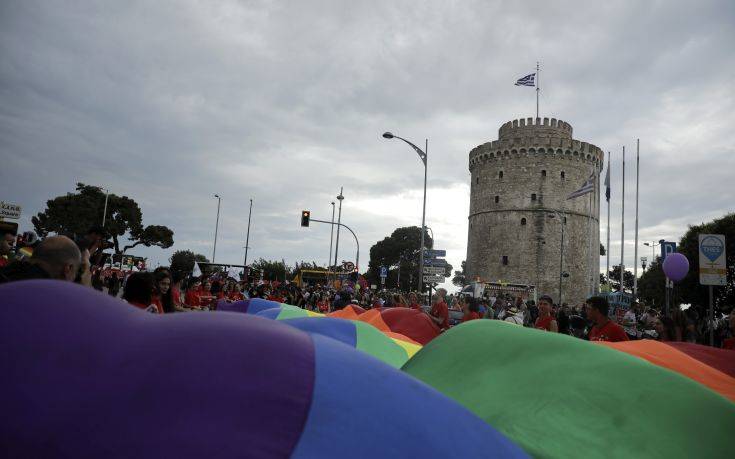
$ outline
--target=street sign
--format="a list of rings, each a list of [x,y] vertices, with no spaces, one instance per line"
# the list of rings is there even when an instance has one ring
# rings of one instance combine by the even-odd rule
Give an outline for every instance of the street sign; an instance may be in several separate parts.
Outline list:
[[[4,218],[19,219],[21,214],[21,208],[19,205],[8,203],[9,202],[0,201],[0,218]]]
[[[448,262],[444,259],[424,259],[424,266],[432,266],[437,267],[442,266],[447,266]]]
[[[727,278],[725,240],[725,236],[716,234],[699,234],[699,277],[701,285],[711,285],[724,286],[727,282]]]
[[[381,267],[380,270],[380,277],[382,278],[386,278],[388,275],[388,271],[386,267]]]
[[[674,242],[669,242],[663,241],[665,242],[661,242],[661,262],[663,263],[668,255],[676,252],[676,243]]]
[[[444,275],[446,271],[447,270],[443,267],[435,267],[431,266],[433,267],[424,267],[423,270],[423,274],[426,275]]]
[[[425,257],[433,258],[444,257],[446,256],[446,250],[434,249],[425,249],[424,254]]]
[[[423,276],[423,282],[428,283],[440,283],[444,282],[445,278],[444,276],[425,276],[427,275]]]

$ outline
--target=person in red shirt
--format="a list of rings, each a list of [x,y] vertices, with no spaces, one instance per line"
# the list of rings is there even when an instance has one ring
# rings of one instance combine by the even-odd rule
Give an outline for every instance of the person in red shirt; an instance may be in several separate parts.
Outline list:
[[[320,294],[319,298],[316,304],[319,312],[324,314],[328,313],[330,308],[329,309],[330,304],[328,298],[326,294],[322,293],[323,294]]]
[[[419,303],[418,304],[417,295],[414,293],[410,293],[409,296],[409,303],[407,307],[411,309],[419,310],[420,311],[422,309]]]
[[[449,317],[448,310],[448,306],[444,299],[446,294],[446,289],[441,288],[437,290],[432,308],[429,314],[430,318],[438,325],[440,329],[445,330],[449,328],[448,317]]]
[[[230,301],[239,301],[244,299],[244,295],[241,293],[239,284],[232,282],[231,284],[230,282],[230,287],[227,295],[227,299]]]
[[[588,319],[592,320],[595,324],[590,331],[589,336],[589,341],[606,341],[611,342],[628,341],[629,339],[623,328],[616,323],[610,320],[608,316],[609,304],[606,298],[598,296],[593,296],[586,301]]]
[[[547,295],[542,295],[538,301],[539,315],[534,324],[534,328],[554,332],[558,332],[558,325],[552,314],[553,302],[552,298]]]
[[[480,319],[479,306],[476,299],[473,298],[468,301],[470,302],[465,302],[463,308],[464,315],[462,321],[462,322],[466,322],[471,320]]]
[[[152,304],[152,297],[154,289],[154,278],[152,273],[144,272],[136,272],[129,276],[125,284],[122,299],[126,301],[130,304],[151,313],[157,314],[161,313],[155,304]]]
[[[200,280],[196,280],[187,290],[185,297],[186,303],[189,307],[198,308],[201,306],[201,302],[200,298],[202,294],[202,289]]]

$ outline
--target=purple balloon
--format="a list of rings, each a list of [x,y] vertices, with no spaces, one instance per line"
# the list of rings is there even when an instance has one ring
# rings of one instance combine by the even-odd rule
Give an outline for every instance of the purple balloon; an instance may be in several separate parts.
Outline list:
[[[669,279],[675,282],[681,281],[687,275],[689,268],[689,263],[687,258],[680,253],[672,253],[667,256],[663,264],[663,271]]]

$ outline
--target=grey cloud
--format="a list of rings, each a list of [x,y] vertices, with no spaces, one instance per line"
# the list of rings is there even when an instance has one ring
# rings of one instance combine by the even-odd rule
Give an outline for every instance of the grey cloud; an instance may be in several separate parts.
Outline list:
[[[53,3],[17,1],[0,5],[0,149],[3,155],[2,198],[23,204],[25,226],[48,198],[73,190],[75,181],[106,185],[141,202],[146,222],[170,225],[177,235],[174,249],[191,248],[210,256],[214,225],[214,192],[224,196],[219,248],[223,261],[236,262],[242,258],[249,197],[255,198],[251,256],[322,261],[328,249],[328,227],[298,228],[298,212],[305,207],[327,217],[340,186],[345,185],[344,219],[360,233],[365,267],[369,247],[400,224],[349,205],[353,202],[376,197],[391,207],[400,194],[422,189],[422,167],[411,148],[379,137],[387,129],[421,144],[429,137],[429,186],[438,189],[468,182],[467,155],[472,147],[496,138],[498,126],[509,119],[531,116],[535,106],[534,89],[513,87],[515,79],[531,72],[537,59],[542,63],[541,115],[561,118],[573,124],[576,136],[611,151],[617,161],[622,143],[631,150],[636,136],[642,138],[641,231],[680,216],[679,234],[704,215],[733,209],[728,173],[734,169],[729,125],[733,124],[733,80],[735,65],[729,44],[735,41],[735,5],[731,2],[615,2],[602,5],[588,2],[464,2],[459,4],[402,2],[225,2]],[[466,241],[466,228],[436,236],[440,245]],[[144,248],[142,252],[163,262],[170,252]],[[627,208],[632,210],[633,182],[628,180]],[[618,201],[614,202],[612,227],[619,227]],[[620,189],[619,163],[613,176],[614,193]],[[699,167],[703,157],[716,167]],[[354,250],[347,238],[344,251]]]

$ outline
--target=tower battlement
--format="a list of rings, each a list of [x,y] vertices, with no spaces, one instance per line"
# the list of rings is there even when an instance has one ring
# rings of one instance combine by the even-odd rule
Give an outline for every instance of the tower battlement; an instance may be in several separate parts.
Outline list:
[[[567,122],[553,118],[532,118],[528,117],[509,121],[503,124],[499,130],[499,140],[510,140],[521,137],[553,137],[565,139],[571,139],[573,131],[572,126]]]

